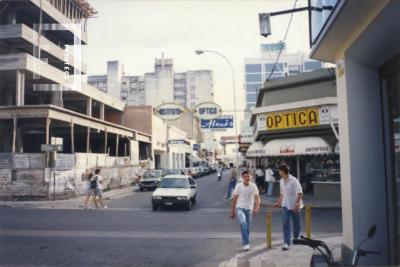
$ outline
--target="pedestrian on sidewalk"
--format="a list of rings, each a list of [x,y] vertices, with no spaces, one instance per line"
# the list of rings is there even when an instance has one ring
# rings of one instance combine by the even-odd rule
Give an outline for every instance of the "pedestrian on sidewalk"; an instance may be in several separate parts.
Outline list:
[[[264,173],[262,169],[263,167],[260,165],[258,165],[256,170],[255,171],[255,182],[260,194],[265,193]]]
[[[95,172],[95,178],[97,182],[96,195],[97,201],[100,205],[101,208],[107,208],[107,206],[105,206],[102,200],[102,194],[104,187],[103,183],[103,179],[100,173],[101,171],[100,169],[96,169]]]
[[[290,218],[292,219],[293,227],[293,235],[294,239],[298,239],[300,232],[300,211],[303,207],[303,203],[302,199],[303,195],[302,189],[298,179],[289,174],[289,170],[286,164],[279,167],[279,175],[281,176],[280,185],[280,196],[274,207],[282,207],[282,226],[284,243],[281,250],[288,250],[291,243],[291,237],[292,233],[291,229]]]
[[[267,197],[272,197],[273,193],[274,182],[276,181],[274,175],[274,173],[272,165],[268,165],[267,169],[265,171],[265,182],[267,185]]]
[[[88,170],[86,170],[86,172],[84,175],[84,176],[86,180],[85,194],[86,196],[84,206],[85,209],[87,209],[90,207],[88,206],[90,199],[91,199],[97,209],[98,207],[96,200],[96,192],[97,182],[94,177],[93,173],[92,173]]]
[[[237,172],[235,168],[233,163],[231,163],[229,164],[230,168],[230,171],[228,180],[229,180],[227,196],[226,199],[231,199],[231,195],[236,185],[237,179]]]
[[[243,250],[247,252],[250,248],[250,234],[251,216],[254,216],[258,213],[260,205],[260,200],[259,193],[257,187],[254,183],[250,182],[250,175],[248,171],[244,171],[242,174],[242,182],[237,184],[233,193],[233,200],[231,204],[231,218],[233,219],[237,217],[240,227],[242,238]]]

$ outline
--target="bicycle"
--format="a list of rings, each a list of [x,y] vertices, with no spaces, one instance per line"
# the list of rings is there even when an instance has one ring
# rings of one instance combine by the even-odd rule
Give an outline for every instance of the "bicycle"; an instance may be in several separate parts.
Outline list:
[[[292,244],[299,245],[305,245],[319,251],[321,255],[315,254],[311,256],[310,267],[336,266],[341,266],[340,263],[334,261],[334,258],[332,252],[324,241],[311,239],[301,236],[301,239],[294,239]],[[353,255],[352,264],[351,266],[357,266],[359,261],[361,257],[365,257],[368,255],[379,255],[381,252],[362,250],[361,247],[367,240],[372,238],[375,234],[377,229],[376,225],[374,225],[368,230],[368,235],[357,247]]]

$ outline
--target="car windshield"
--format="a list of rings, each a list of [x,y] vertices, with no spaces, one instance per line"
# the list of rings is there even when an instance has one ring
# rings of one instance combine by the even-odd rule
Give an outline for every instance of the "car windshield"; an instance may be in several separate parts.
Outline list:
[[[190,186],[188,180],[183,178],[166,178],[162,179],[160,184],[160,188],[189,188]]]
[[[158,170],[149,170],[151,171],[146,171],[143,176],[144,179],[149,179],[160,178],[162,176],[162,172]]]

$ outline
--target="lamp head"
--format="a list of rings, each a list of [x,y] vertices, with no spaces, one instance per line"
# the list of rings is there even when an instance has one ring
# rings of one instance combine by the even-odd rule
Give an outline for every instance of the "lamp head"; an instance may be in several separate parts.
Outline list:
[[[202,50],[197,50],[194,52],[198,55],[200,55],[204,53],[204,51]]]

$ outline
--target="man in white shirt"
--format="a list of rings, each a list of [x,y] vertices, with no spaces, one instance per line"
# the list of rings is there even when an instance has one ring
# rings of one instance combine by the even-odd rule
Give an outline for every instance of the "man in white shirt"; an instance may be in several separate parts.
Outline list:
[[[257,188],[255,184],[250,182],[250,175],[248,171],[244,171],[242,174],[242,182],[237,184],[233,193],[233,199],[231,205],[231,217],[233,220],[236,216],[240,225],[242,237],[243,250],[247,252],[250,248],[250,244],[249,239],[250,234],[251,216],[255,216],[259,211],[260,203],[259,193]]]
[[[282,218],[284,243],[281,250],[288,250],[291,243],[291,229],[290,218],[292,218],[293,226],[293,235],[294,239],[298,239],[300,232],[300,211],[303,207],[303,202],[302,200],[303,194],[301,186],[299,182],[296,178],[289,174],[288,166],[282,164],[279,168],[279,173],[282,179],[280,181],[280,196],[274,207],[282,207]]]

